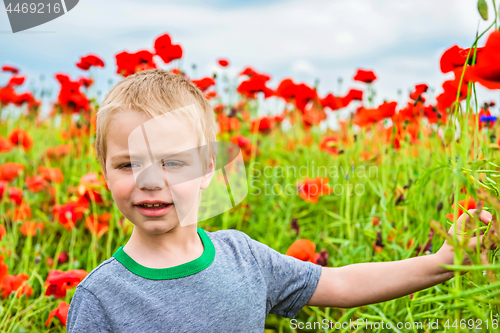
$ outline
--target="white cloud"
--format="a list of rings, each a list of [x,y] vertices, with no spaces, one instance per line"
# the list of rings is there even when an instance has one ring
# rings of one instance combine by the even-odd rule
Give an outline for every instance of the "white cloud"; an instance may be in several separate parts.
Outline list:
[[[180,43],[185,51],[181,66],[192,75],[191,64],[197,64],[196,77],[208,76],[221,70],[215,65],[218,58],[227,58],[231,64],[226,73],[235,74],[245,67],[250,66],[273,77],[269,85],[275,87],[282,78],[291,76],[312,85],[316,77],[320,79],[319,93],[334,92],[338,90],[337,78],[343,76],[342,93],[352,86],[364,87],[351,80],[357,68],[374,69],[379,78],[375,84],[378,101],[397,98],[397,91],[401,89],[405,98],[407,89],[418,83],[425,82],[439,90],[443,81],[448,78],[439,71],[439,58],[443,51],[453,44],[469,47],[474,38],[479,18],[475,1],[465,0],[422,1],[412,0],[401,1],[387,0],[340,0],[329,2],[319,0],[270,2],[262,5],[216,8],[201,4],[195,6],[181,1],[159,1],[83,0],[70,13],[32,30],[55,31],[47,34],[2,34],[2,58],[31,72],[43,72],[51,76],[59,70],[76,74],[83,74],[74,65],[80,56],[90,53],[101,54],[108,66],[99,77],[113,77],[117,81],[114,55],[124,50],[133,52],[143,49],[152,49],[154,39],[164,33],[170,33],[174,43]],[[498,94],[479,89],[481,96],[498,99]],[[6,17],[0,24],[0,30],[9,30],[6,14],[0,14]],[[102,80],[101,89],[107,90],[107,80]],[[487,23],[481,22],[480,27],[484,29]]]
[[[309,61],[305,60],[296,60],[292,65],[292,71],[295,72],[302,73],[313,74],[313,76],[316,72],[316,70],[314,67]]]

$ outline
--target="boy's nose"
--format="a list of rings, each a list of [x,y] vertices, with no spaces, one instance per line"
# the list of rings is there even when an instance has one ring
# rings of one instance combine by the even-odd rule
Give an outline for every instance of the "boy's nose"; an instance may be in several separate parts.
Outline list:
[[[141,172],[136,179],[136,184],[140,189],[151,190],[157,190],[164,189],[167,185],[166,176],[162,167],[160,163],[154,163],[148,167]]]

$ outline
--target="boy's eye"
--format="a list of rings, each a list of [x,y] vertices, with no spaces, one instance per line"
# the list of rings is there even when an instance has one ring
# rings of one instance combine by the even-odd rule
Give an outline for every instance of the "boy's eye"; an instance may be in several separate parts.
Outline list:
[[[185,165],[185,163],[180,161],[168,161],[162,160],[162,164],[164,167],[168,167],[170,169],[174,169],[179,168]]]
[[[133,166],[139,166],[138,164],[134,163],[128,163],[121,165],[120,169],[121,168],[128,169],[132,167]]]
[[[185,165],[185,163],[180,161],[168,161],[163,160],[161,161],[162,166],[171,169],[177,169]],[[123,164],[118,168],[123,169],[130,169],[136,167],[140,167],[140,164],[134,163],[124,163],[126,164]]]

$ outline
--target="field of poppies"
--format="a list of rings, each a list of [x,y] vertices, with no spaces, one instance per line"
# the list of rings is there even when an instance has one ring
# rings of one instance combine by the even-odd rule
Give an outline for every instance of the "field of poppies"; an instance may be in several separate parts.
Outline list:
[[[459,274],[465,246],[446,234],[449,226],[470,208],[489,210],[494,218],[487,226],[473,220],[485,233],[485,246],[500,244],[494,232],[499,233],[500,193],[499,129],[497,117],[493,116],[497,101],[477,100],[476,85],[500,90],[500,33],[496,20],[488,30],[481,32],[473,45],[453,45],[443,53],[439,66],[443,73],[454,73],[454,80],[444,81],[435,99],[428,98],[428,84],[419,81],[404,104],[390,101],[375,106],[372,83],[377,80],[376,69],[353,69],[353,80],[363,82],[365,89],[350,89],[345,96],[319,96],[316,87],[287,78],[274,87],[268,85],[270,76],[251,67],[242,69],[237,79],[214,75],[191,79],[211,102],[220,129],[218,140],[234,142],[241,148],[246,163],[249,191],[247,198],[234,209],[198,224],[206,230],[237,229],[285,254],[320,265],[336,267],[356,263],[399,260],[436,252],[447,238],[456,251],[455,277],[443,284],[391,301],[349,309],[305,307],[296,319],[302,322],[365,320],[375,322],[424,322],[439,320],[440,326],[453,331],[498,331],[500,292],[498,252],[485,250],[469,254],[473,263],[466,275]],[[10,64],[1,64],[10,78],[0,91],[0,332],[64,332],[70,302],[76,286],[92,270],[128,241],[133,224],[124,218],[113,203],[94,151],[95,117],[99,107],[93,87],[96,71],[105,66],[115,66],[118,74],[125,77],[142,70],[164,68],[178,75],[187,75],[177,59],[182,59],[182,46],[173,43],[168,33],[155,39],[152,49],[132,53],[122,52],[109,61],[94,54],[84,55],[75,65],[86,74],[74,79],[63,73],[53,73],[60,86],[59,91],[28,91],[22,87],[29,74]],[[293,332],[289,320],[271,314],[266,321],[267,332]],[[321,130],[327,114],[349,109],[351,117],[339,120],[339,130]],[[269,116],[258,114],[259,107],[267,98],[285,101],[286,107]],[[54,96],[49,117],[40,117],[41,98],[48,93]],[[407,327],[396,332],[424,332],[420,329]],[[229,60],[220,59],[217,66],[230,67]],[[308,331],[335,331],[314,328]]]

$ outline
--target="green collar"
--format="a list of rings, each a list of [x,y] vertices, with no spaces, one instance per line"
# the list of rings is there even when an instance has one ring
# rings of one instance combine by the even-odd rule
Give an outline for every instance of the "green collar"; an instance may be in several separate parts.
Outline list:
[[[124,246],[120,246],[116,252],[112,256],[133,273],[144,278],[156,280],[173,279],[185,277],[199,272],[210,266],[214,259],[215,255],[215,249],[211,240],[204,230],[198,227],[197,231],[202,241],[204,247],[204,251],[202,255],[196,259],[180,265],[168,268],[150,268],[142,265],[133,260],[123,249]]]

